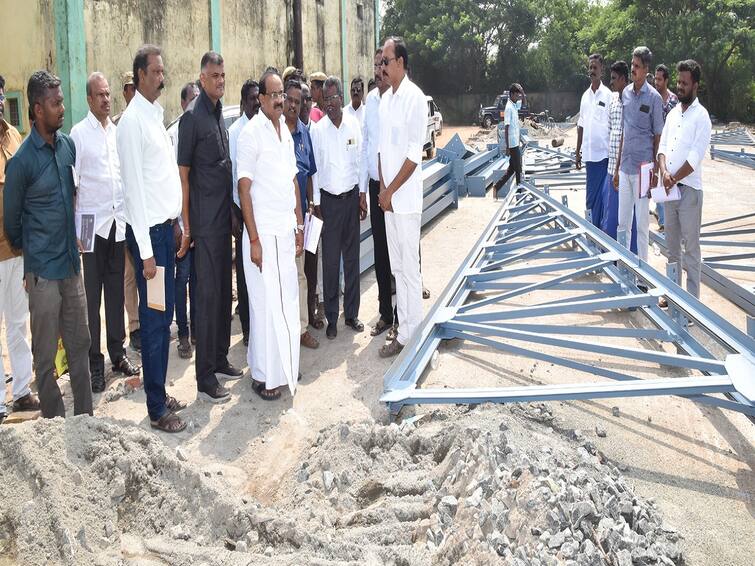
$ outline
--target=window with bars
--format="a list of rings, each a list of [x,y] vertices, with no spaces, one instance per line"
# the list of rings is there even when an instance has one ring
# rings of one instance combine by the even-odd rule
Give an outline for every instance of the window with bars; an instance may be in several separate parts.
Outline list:
[[[23,106],[23,97],[21,92],[7,92],[5,95],[5,119],[20,132],[24,132],[23,116],[22,112]]]

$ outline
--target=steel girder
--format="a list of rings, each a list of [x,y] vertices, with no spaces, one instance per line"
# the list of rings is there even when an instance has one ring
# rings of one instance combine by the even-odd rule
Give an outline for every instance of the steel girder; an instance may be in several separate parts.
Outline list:
[[[745,127],[733,130],[716,132],[711,135],[710,142],[711,146],[723,145],[744,146],[755,146],[755,140]]]
[[[530,182],[524,182],[508,196],[417,331],[385,375],[383,400],[394,414],[405,404],[430,403],[471,403],[575,399],[659,395],[680,395],[699,402],[755,415],[755,341],[578,215]],[[463,388],[419,388],[421,378],[441,342],[455,337],[514,355],[544,361],[591,375],[611,379],[617,383],[587,383],[525,387],[473,388],[468,376]],[[564,323],[574,316],[608,311],[619,312],[626,326]],[[687,376],[642,380],[635,374],[638,361],[646,372],[663,367],[677,368]],[[612,362],[589,363],[575,352],[586,352],[621,360],[620,369]],[[659,297],[666,297],[670,306],[666,311],[657,306]],[[654,340],[627,347],[627,340]],[[642,319],[640,328],[635,324],[638,313]],[[537,297],[547,290],[547,301]],[[694,331],[687,325],[690,320],[695,322]],[[552,320],[559,314],[567,319]]]
[[[755,317],[755,212],[705,223],[701,225],[700,244],[703,251],[701,273],[703,282],[746,312],[750,317]],[[657,244],[664,255],[669,256],[665,235],[651,231],[650,236],[653,243]],[[743,282],[743,276],[749,276],[749,282]],[[735,281],[736,273],[740,281]]]
[[[738,151],[725,150],[711,146],[710,153],[712,159],[718,159],[730,162],[739,165],[755,169],[755,153],[751,153],[745,152],[743,148]]]

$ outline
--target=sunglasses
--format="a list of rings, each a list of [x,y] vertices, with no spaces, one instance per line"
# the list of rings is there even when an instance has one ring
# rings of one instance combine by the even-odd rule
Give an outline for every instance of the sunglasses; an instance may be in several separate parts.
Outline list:
[[[385,58],[386,57],[382,58],[381,63],[382,66],[388,66],[391,61],[397,60],[397,57]]]

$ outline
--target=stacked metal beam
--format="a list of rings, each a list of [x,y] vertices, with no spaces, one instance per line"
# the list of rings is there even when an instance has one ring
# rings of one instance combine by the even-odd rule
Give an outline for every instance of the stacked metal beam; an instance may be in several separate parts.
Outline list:
[[[755,148],[755,140],[746,128],[739,128],[735,130],[718,132],[711,135],[711,139],[710,154],[712,159],[719,159],[743,166],[755,169],[755,153],[751,151],[745,151],[745,148]],[[739,151],[731,149],[723,149],[715,146],[732,146],[739,147]]]
[[[502,402],[663,395],[680,395],[699,402],[755,415],[755,341],[658,272],[544,191],[525,181],[509,194],[416,333],[384,376],[384,401],[395,414],[405,404]],[[616,382],[489,388],[475,387],[474,372],[460,373],[460,387],[422,388],[419,382],[441,341],[458,338],[512,355],[548,362],[586,376],[607,378]],[[645,372],[675,367],[676,378],[639,379],[636,369],[641,363]],[[670,305],[667,311],[657,306],[659,297],[665,297]],[[600,322],[611,311],[613,324]],[[583,361],[592,353],[593,362]],[[694,320],[694,331],[687,323]]]

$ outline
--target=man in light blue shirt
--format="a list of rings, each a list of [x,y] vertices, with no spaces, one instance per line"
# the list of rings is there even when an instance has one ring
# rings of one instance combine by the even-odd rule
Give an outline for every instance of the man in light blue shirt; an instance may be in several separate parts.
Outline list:
[[[497,199],[499,189],[505,185],[514,174],[516,175],[516,183],[519,184],[521,180],[522,164],[520,144],[520,127],[519,123],[518,112],[521,107],[522,101],[525,97],[524,91],[521,85],[517,83],[513,83],[510,88],[509,93],[509,99],[506,105],[504,113],[504,139],[506,143],[505,153],[509,156],[509,164],[507,172],[502,179],[497,182],[494,188],[494,195]]]

